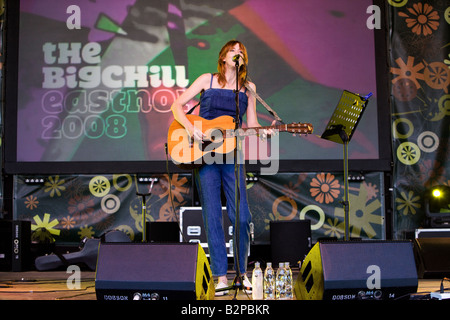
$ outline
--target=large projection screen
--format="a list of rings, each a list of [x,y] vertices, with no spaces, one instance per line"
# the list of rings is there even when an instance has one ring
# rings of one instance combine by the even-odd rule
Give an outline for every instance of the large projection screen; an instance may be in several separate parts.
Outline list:
[[[315,171],[342,168],[342,145],[320,138],[344,90],[362,95],[373,94],[349,146],[350,169],[375,171],[389,169],[388,104],[385,89],[385,67],[383,8],[372,4],[372,0],[280,0],[180,1],[142,0],[18,0],[8,2],[5,71],[5,169],[7,173],[20,174],[116,172],[161,172],[166,170],[166,150],[167,132],[173,118],[170,108],[173,101],[201,74],[216,72],[218,51],[229,39],[238,39],[246,45],[249,56],[249,74],[262,100],[274,110],[285,123],[304,122],[314,125],[314,134],[299,137],[282,132],[276,137],[280,171]],[[261,125],[270,125],[273,119],[262,103],[258,101],[257,110]],[[198,97],[186,106],[186,110],[198,103]],[[169,160],[171,170],[177,170]]]

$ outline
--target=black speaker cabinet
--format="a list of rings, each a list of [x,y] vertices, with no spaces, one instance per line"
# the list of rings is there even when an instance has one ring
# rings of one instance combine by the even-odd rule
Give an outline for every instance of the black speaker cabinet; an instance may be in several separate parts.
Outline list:
[[[408,241],[338,241],[334,242],[320,242],[316,243],[304,261],[295,284],[295,293],[298,300],[352,300],[375,299],[379,300],[396,299],[407,296],[417,291],[418,281],[412,242]]]
[[[180,242],[180,230],[179,226],[177,222],[161,221],[154,221],[150,222],[146,222],[147,230],[147,242],[154,242],[161,243],[159,242],[170,243],[176,243]]]
[[[165,244],[147,243],[104,243],[99,246],[95,285],[97,300],[213,300],[215,291],[209,263],[203,250],[199,244],[182,243],[178,244],[170,243]]]
[[[414,244],[414,250],[419,278],[437,278],[450,277],[450,237],[432,237],[428,238],[416,238]]]
[[[0,220],[0,271],[8,271],[19,272],[31,269],[31,221],[20,221]]]
[[[288,221],[270,221],[270,234],[271,256],[272,262],[275,266],[280,262],[289,262],[291,266],[298,266],[299,261],[303,261],[311,248],[311,224],[310,220],[292,220]]]

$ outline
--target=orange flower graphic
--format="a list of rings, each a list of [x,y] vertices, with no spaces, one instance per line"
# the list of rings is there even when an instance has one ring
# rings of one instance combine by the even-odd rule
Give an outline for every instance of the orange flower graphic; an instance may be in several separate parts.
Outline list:
[[[178,174],[174,174],[169,185],[169,176],[166,174],[164,175],[165,179],[161,179],[163,186],[166,190],[161,194],[159,195],[160,199],[166,197],[164,196],[169,195],[169,188],[171,185],[171,190],[172,198],[176,198],[177,201],[181,203],[184,199],[183,194],[187,194],[189,192],[189,188],[184,186],[188,180],[187,179],[186,177],[182,177],[182,178],[178,180]],[[167,182],[167,185],[163,183]]]
[[[26,208],[27,208],[31,210],[35,209],[39,203],[39,202],[35,196],[31,195],[28,197],[26,197],[26,202],[25,200]]]
[[[71,229],[75,226],[76,222],[72,217],[68,216],[62,218],[61,223],[62,227],[69,230],[70,229]]]
[[[94,213],[94,207],[95,203],[91,197],[87,196],[75,196],[69,200],[68,212],[76,221],[77,219],[82,220],[87,219],[88,217]]]
[[[317,174],[315,178],[313,178],[310,184],[311,188],[310,189],[311,196],[314,197],[317,202],[322,203],[325,201],[326,204],[333,202],[335,198],[339,197],[340,191],[340,186],[339,182],[335,178],[335,176],[329,173],[325,174],[326,173]]]
[[[411,28],[411,31],[419,35],[423,34],[425,36],[432,34],[433,30],[437,30],[439,23],[439,16],[436,10],[433,11],[433,7],[427,3],[423,4],[419,2],[420,3],[414,4],[412,8],[407,8],[410,14],[403,12],[398,12],[399,16],[406,18],[407,27]]]

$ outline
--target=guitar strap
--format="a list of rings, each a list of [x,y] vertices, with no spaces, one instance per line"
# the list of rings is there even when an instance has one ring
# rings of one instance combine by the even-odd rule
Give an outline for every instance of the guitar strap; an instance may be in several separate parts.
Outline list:
[[[278,115],[263,99],[247,84],[246,83],[246,87],[255,98],[260,102],[275,119],[280,122],[284,124],[284,122]]]
[[[191,114],[194,110],[196,108],[200,105],[201,97],[204,91],[205,91],[203,88],[202,91],[200,93],[200,101],[193,107],[189,110],[188,111],[186,114]]]

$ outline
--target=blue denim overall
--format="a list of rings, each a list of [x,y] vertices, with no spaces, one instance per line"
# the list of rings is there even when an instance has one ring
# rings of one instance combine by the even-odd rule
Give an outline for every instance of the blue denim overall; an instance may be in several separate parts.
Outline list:
[[[234,229],[236,216],[235,201],[235,165],[231,163],[215,164],[206,164],[194,170],[195,179],[202,208],[202,212],[207,238],[212,272],[214,276],[222,276],[227,274],[228,262],[222,218],[221,188],[223,188],[226,199],[226,209],[231,223]],[[202,95],[200,101],[200,110],[199,115],[204,118],[210,120],[223,115],[228,115],[234,118],[236,114],[235,91],[227,89],[208,88]],[[239,270],[242,275],[246,273],[249,245],[251,214],[248,207],[244,165],[240,164],[239,172],[240,176],[240,206],[239,214],[240,220],[239,243]],[[248,98],[244,92],[239,92],[240,123],[242,123],[242,117],[246,112],[248,104]],[[233,241],[233,251],[236,255],[236,240],[234,236]],[[236,262],[234,268],[238,268]]]

